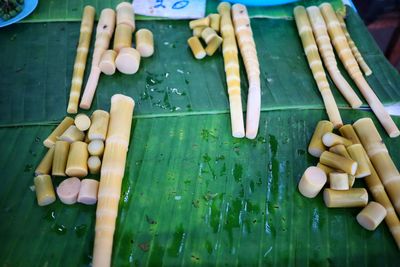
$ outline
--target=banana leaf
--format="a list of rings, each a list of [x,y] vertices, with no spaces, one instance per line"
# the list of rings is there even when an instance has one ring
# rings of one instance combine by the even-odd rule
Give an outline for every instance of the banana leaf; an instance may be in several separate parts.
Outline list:
[[[313,199],[303,198],[297,190],[297,184],[305,168],[318,162],[306,152],[307,145],[317,121],[326,117],[322,110],[306,110],[298,111],[286,110],[262,112],[260,133],[256,141],[233,139],[230,134],[229,114],[182,116],[158,118],[139,118],[134,120],[123,185],[113,251],[113,266],[193,266],[225,265],[256,266],[397,266],[399,253],[386,225],[382,223],[373,233],[364,229],[354,219],[360,208],[329,209],[324,206],[321,195]],[[41,143],[55,126],[49,125],[0,128],[0,151],[7,156],[0,159],[3,172],[0,190],[0,235],[3,245],[0,251],[0,266],[88,266],[91,261],[94,233],[95,207],[78,204],[67,206],[58,201],[46,207],[37,206],[34,192],[29,188],[33,183],[33,171],[46,151]],[[380,131],[397,165],[399,165],[400,139],[390,139]],[[342,111],[348,123],[362,117],[373,116],[369,111]],[[365,187],[363,180],[358,178],[355,187]],[[63,178],[53,177],[53,182],[57,186]]]
[[[137,74],[128,76],[118,73],[112,76],[101,75],[92,109],[108,109],[110,96],[119,92],[132,96],[136,101],[136,116],[141,117],[186,115],[194,114],[218,114],[229,110],[222,56],[220,52],[213,56],[200,61],[194,59],[185,41],[191,34],[186,21],[164,21],[138,21],[138,28],[148,28],[155,33],[156,51],[152,57],[142,59],[140,70]],[[79,23],[59,23],[17,24],[4,29],[0,33],[0,51],[4,51],[0,55],[0,114],[0,125],[16,125],[30,123],[60,121],[65,114],[68,100],[77,41],[79,37]],[[262,94],[262,110],[271,110],[292,108],[299,109],[322,108],[323,104],[302,49],[294,21],[264,19],[252,19],[252,24],[261,68]],[[400,98],[400,76],[385,58],[369,34],[358,15],[350,9],[347,20],[350,32],[374,73],[367,80],[383,103],[388,105],[397,103]],[[330,83],[339,107],[350,108],[331,81]],[[242,70],[242,100],[245,109],[247,96],[247,80]],[[341,64],[339,64],[344,75],[356,89]],[[89,57],[85,81],[91,61]]]

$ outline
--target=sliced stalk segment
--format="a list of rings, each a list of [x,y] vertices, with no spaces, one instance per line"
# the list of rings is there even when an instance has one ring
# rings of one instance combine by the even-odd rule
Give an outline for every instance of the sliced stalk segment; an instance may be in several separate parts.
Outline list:
[[[348,190],[335,190],[326,188],[324,191],[324,201],[326,206],[330,208],[338,208],[359,207],[363,207],[367,205],[368,201],[368,194],[365,188],[352,188]]]
[[[323,120],[319,121],[315,129],[309,145],[308,147],[308,151],[312,156],[316,157],[320,157],[320,156],[326,149],[326,148],[323,143],[322,140],[323,135],[327,133],[332,131],[334,127],[331,121]]]
[[[39,206],[44,206],[48,205],[52,203],[56,200],[55,194],[52,182],[50,175],[39,175],[34,178],[34,182],[37,200]]]

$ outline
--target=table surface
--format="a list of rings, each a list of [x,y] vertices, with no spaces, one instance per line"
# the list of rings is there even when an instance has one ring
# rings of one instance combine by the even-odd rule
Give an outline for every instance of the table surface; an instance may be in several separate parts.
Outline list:
[[[360,209],[326,209],[321,196],[311,199],[304,198],[297,192],[297,183],[306,167],[317,163],[317,159],[307,154],[307,145],[317,121],[327,118],[319,93],[307,64],[293,20],[289,20],[291,6],[271,10],[259,8],[250,10],[254,17],[265,13],[265,18],[255,18],[251,21],[260,63],[262,83],[262,110],[259,135],[255,140],[231,138],[228,100],[221,52],[200,61],[194,60],[185,42],[191,34],[186,21],[156,20],[137,20],[137,28],[148,28],[154,32],[156,51],[152,58],[142,59],[139,73],[131,76],[119,74],[101,77],[91,112],[96,109],[109,109],[111,96],[117,92],[132,96],[136,102],[133,125],[114,241],[113,266],[242,265],[307,266],[398,266],[399,253],[386,225],[382,223],[374,233],[362,229],[354,219]],[[0,193],[0,237],[5,246],[0,251],[0,266],[83,266],[90,265],[94,237],[95,207],[78,204],[67,207],[58,201],[47,207],[38,207],[32,190],[34,169],[46,151],[41,143],[65,115],[79,31],[79,21],[82,5],[80,1],[71,0],[61,3],[48,0],[40,2],[37,11],[24,22],[0,30],[0,149],[0,165],[3,171]],[[385,105],[397,104],[400,99],[400,76],[384,57],[356,13],[349,8],[347,20],[349,31],[374,73],[367,80]],[[399,139],[389,139],[365,103],[362,110],[351,110],[333,84],[329,81],[345,124],[363,117],[373,118],[398,167]],[[91,1],[98,8],[113,7],[119,0]],[[244,105],[247,98],[247,80],[242,70],[242,98]],[[207,11],[215,9],[216,1],[209,1]],[[59,177],[53,177],[55,187],[63,180]],[[358,179],[355,186],[365,187],[364,181]],[[400,119],[394,117],[395,122],[400,126]],[[309,1],[312,5],[322,1]],[[354,88],[354,83],[344,74]],[[335,7],[342,8],[334,1]]]

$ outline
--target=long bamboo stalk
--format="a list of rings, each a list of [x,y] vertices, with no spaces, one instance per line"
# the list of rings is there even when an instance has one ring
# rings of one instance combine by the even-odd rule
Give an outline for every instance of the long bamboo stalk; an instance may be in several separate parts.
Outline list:
[[[245,135],[241,97],[240,78],[237,43],[236,43],[234,30],[231,18],[231,6],[228,2],[223,2],[218,5],[218,11],[221,16],[220,30],[223,38],[223,53],[226,77],[229,98],[232,133],[233,137],[241,138],[245,136]]]
[[[322,3],[320,7],[321,12],[327,25],[328,31],[336,51],[344,66],[366,100],[378,119],[389,135],[391,137],[396,137],[400,135],[400,131],[374,92],[365,79],[361,72],[348,44],[335,12],[329,3]]]
[[[100,60],[103,53],[108,49],[111,38],[114,31],[115,25],[115,11],[111,9],[107,8],[102,10],[96,30],[96,38],[92,61],[91,69],[88,80],[86,84],[82,98],[79,106],[83,109],[89,109],[91,105],[97,86],[101,71],[99,67]]]
[[[363,147],[363,152],[368,164],[369,169],[371,173],[370,175],[365,177],[364,179],[370,192],[372,193],[373,199],[385,207],[387,214],[385,218],[385,221],[397,245],[398,249],[400,249],[400,221],[391,202],[379,176],[371,162],[365,150],[365,147]],[[353,127],[349,124],[343,131],[347,134],[346,137],[352,140],[354,144],[361,144],[361,142]],[[351,131],[349,126],[353,128]]]
[[[261,93],[260,70],[256,47],[247,10],[245,6],[240,4],[236,4],[232,6],[232,15],[236,37],[238,42],[241,55],[242,56],[246,71],[249,85],[248,94],[246,120],[246,137],[253,140],[257,135],[260,117],[261,99]]]
[[[362,70],[366,76],[372,75],[372,71],[367,64],[358,49],[358,48],[351,37],[349,33],[343,16],[338,12],[337,13],[337,17],[339,21],[348,43],[355,58],[356,58],[357,62]]]
[[[309,65],[322,97],[329,119],[333,124],[335,128],[337,128],[343,125],[341,117],[338,108],[331,91],[322,65],[321,59],[319,55],[318,50],[313,34],[310,22],[307,15],[306,10],[303,6],[298,6],[294,8],[294,15],[297,27]]]
[[[98,203],[96,213],[95,238],[94,242],[93,263],[93,267],[106,266],[111,266],[111,261],[113,238],[115,227],[115,223],[118,211],[118,205],[120,197],[122,180],[124,175],[125,165],[131,130],[132,117],[134,106],[134,102],[132,98],[118,94],[111,98],[110,120],[100,177],[100,182],[98,194]]]
[[[361,106],[362,102],[355,92],[342,75],[338,68],[332,45],[331,45],[325,22],[318,7],[316,6],[311,6],[307,8],[307,11],[318,46],[318,48],[325,66],[328,71],[330,76],[337,87],[343,96],[353,109],[357,108]]]
[[[400,214],[400,174],[392,159],[389,154],[387,149],[373,122],[370,118],[363,118],[355,122],[353,126],[364,147],[384,186],[398,214]]]
[[[80,34],[74,66],[72,79],[69,100],[67,110],[68,113],[77,113],[79,100],[83,79],[84,73],[86,66],[87,57],[93,28],[95,13],[95,8],[89,5],[84,8],[80,30]]]

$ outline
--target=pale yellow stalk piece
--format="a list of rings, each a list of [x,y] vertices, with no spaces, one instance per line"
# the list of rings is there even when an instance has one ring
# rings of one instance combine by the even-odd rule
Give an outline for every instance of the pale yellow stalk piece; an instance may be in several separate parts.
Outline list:
[[[371,174],[371,172],[369,168],[367,158],[365,157],[365,153],[363,148],[361,144],[353,144],[355,145],[348,146],[347,149],[350,155],[353,160],[357,161],[358,165],[357,171],[355,175],[356,178],[363,178]]]
[[[75,142],[76,141],[83,141],[85,137],[85,134],[81,131],[74,125],[71,125],[58,139],[58,140],[65,141],[71,143]]]
[[[89,129],[91,122],[90,118],[85,114],[78,114],[75,118],[74,123],[77,128],[81,131],[85,131]]]
[[[44,140],[43,145],[48,148],[50,148],[54,145],[57,140],[70,126],[74,124],[74,119],[70,117],[65,117],[62,122],[58,125],[48,137]]]
[[[85,109],[89,109],[91,105],[97,86],[101,71],[99,67],[99,64],[103,53],[108,49],[112,35],[114,31],[115,25],[115,12],[111,9],[107,8],[102,10],[96,30],[96,37],[94,50],[92,60],[91,69],[88,80],[86,84],[82,98],[80,104],[80,108]]]
[[[218,36],[216,32],[212,28],[208,27],[204,28],[204,29],[201,34],[202,39],[204,40],[206,44],[209,44],[210,42],[214,37]]]
[[[321,190],[326,183],[327,181],[327,177],[324,171],[316,167],[311,166],[307,168],[300,180],[298,187],[299,190],[302,195],[309,198],[314,198]]]
[[[154,53],[154,41],[153,34],[150,30],[146,29],[141,29],[136,32],[135,37],[136,44],[136,48],[139,52],[142,57],[149,57],[153,55]]]
[[[324,64],[329,73],[330,76],[337,87],[343,96],[353,109],[358,108],[362,105],[362,101],[360,99],[339,71],[334,53],[327,30],[326,25],[324,19],[321,14],[319,8],[315,6],[311,6],[307,8],[308,16],[310,20],[319,51],[324,62]]]
[[[131,26],[126,24],[117,24],[114,35],[113,50],[118,53],[119,52],[121,48],[130,47],[132,46],[132,35],[133,31]]]
[[[308,149],[309,154],[310,154],[315,157],[320,157],[320,156],[326,149],[326,148],[322,142],[322,138],[325,133],[332,132],[332,131],[334,127],[331,121],[323,120],[319,121],[314,131],[313,135],[309,144]]]
[[[261,103],[261,91],[260,70],[256,47],[253,36],[251,25],[246,6],[239,4],[234,4],[232,7],[232,15],[236,36],[245,67],[249,85],[248,92],[247,110],[246,119],[246,137],[253,140],[257,135],[259,126]]]
[[[97,156],[90,156],[87,163],[88,165],[89,170],[90,174],[98,174],[100,171],[101,165],[101,161],[99,157]]]
[[[126,2],[122,2],[116,6],[117,15],[116,16],[116,24],[125,24],[130,26],[132,30],[132,32],[134,32],[136,28],[135,26],[135,22],[134,9],[131,3]]]
[[[375,230],[384,219],[386,217],[387,213],[386,209],[380,204],[376,202],[371,201],[357,216],[356,218],[359,224],[366,229],[371,231]]]
[[[231,5],[226,2],[221,2],[218,6],[218,11],[221,17],[220,30],[223,40],[223,54],[226,77],[227,87],[229,98],[232,133],[233,137],[240,138],[245,137],[245,130],[244,126],[242,104],[241,99],[240,76],[239,67],[238,52],[233,25],[231,17]]]
[[[68,176],[83,177],[87,176],[88,172],[88,168],[87,163],[89,155],[88,152],[88,146],[85,142],[79,141],[75,142],[73,142],[70,147],[68,159],[66,167],[66,171],[65,171]]]
[[[323,164],[319,162],[320,163],[317,163],[316,167],[317,167],[322,170],[323,170],[328,177],[329,173],[337,171],[336,170]]]
[[[207,27],[195,27],[193,30],[193,36],[195,36],[199,38],[201,37],[201,35],[202,31]]]
[[[294,8],[294,15],[297,27],[309,65],[312,72],[317,85],[322,97],[329,120],[333,123],[334,127],[337,128],[343,125],[341,117],[336,103],[329,86],[318,50],[317,45],[314,38],[311,26],[305,8],[302,6],[298,6]]]
[[[206,56],[206,52],[203,47],[198,37],[194,36],[191,36],[187,41],[188,44],[192,52],[194,57],[197,59],[202,59]]]
[[[47,174],[47,175],[51,173],[52,165],[54,154],[54,146],[49,149],[35,170],[35,175],[42,175]]]
[[[132,98],[122,95],[114,95],[111,100],[110,122],[107,137],[100,177],[100,181],[96,214],[95,235],[93,257],[93,267],[106,266],[111,266],[112,249],[116,218],[118,213],[118,205],[120,200],[122,180],[124,176],[126,158],[129,144],[134,103]]]
[[[208,44],[205,49],[206,53],[208,56],[212,56],[215,52],[221,45],[223,41],[223,39],[222,38],[218,36],[214,36],[214,37]]]
[[[210,19],[210,27],[215,30],[213,31],[219,32],[220,30],[220,15],[218,14],[209,14],[208,16]]]
[[[92,113],[91,119],[91,123],[92,122],[87,135],[89,140],[100,140],[105,141],[108,128],[109,120],[109,113],[103,110],[97,110]]]
[[[202,18],[195,20],[190,21],[189,24],[190,29],[194,29],[196,27],[206,27],[210,26],[210,19],[209,17],[206,17]]]
[[[52,203],[56,200],[55,194],[52,182],[51,177],[50,175],[39,175],[34,178],[34,182],[37,200],[39,206],[44,206],[48,205]]]
[[[101,140],[92,140],[88,145],[88,151],[91,156],[102,156],[104,151],[104,142]]]
[[[374,92],[365,79],[360,70],[348,44],[335,12],[329,3],[324,3],[319,6],[327,25],[330,37],[338,55],[349,74],[354,81],[378,119],[390,137],[396,137],[400,135],[400,131]]]
[[[329,151],[342,156],[346,158],[351,159],[351,157],[346,148],[343,144],[340,144],[333,146],[329,148]]]
[[[141,57],[139,52],[134,48],[130,47],[125,47],[127,48],[122,48],[118,54],[115,61],[116,68],[122,73],[127,74],[133,74],[137,72],[139,70],[140,62]]]
[[[101,72],[107,75],[112,75],[114,74],[116,70],[115,61],[117,54],[114,50],[110,49],[104,52],[101,58],[101,60],[99,64],[99,69],[100,67]]]
[[[342,15],[338,12],[337,13],[337,17],[339,21],[348,43],[355,58],[360,67],[366,76],[372,75],[372,71],[367,64],[362,56],[353,40],[350,35],[347,29],[346,24]]]
[[[323,144],[328,147],[334,146],[340,144],[344,145],[346,147],[353,144],[352,143],[350,140],[338,135],[331,132],[330,132],[323,135],[322,140]]]
[[[329,174],[329,178],[330,188],[334,190],[349,190],[349,178],[347,173],[332,172]]]
[[[97,198],[99,182],[93,179],[82,179],[81,184],[77,200],[78,203],[80,203],[88,205],[92,205],[96,203],[97,202]]]
[[[347,138],[349,140],[354,144],[361,144],[361,143],[355,131],[354,130],[353,126],[350,124],[346,124],[339,128],[339,131],[343,137]]]
[[[65,172],[68,156],[70,145],[71,144],[65,141],[56,141],[54,148],[54,154],[52,166],[52,175],[55,176],[66,176]]]
[[[95,8],[91,6],[87,5],[84,9],[80,29],[80,35],[73,70],[72,80],[71,84],[69,100],[67,109],[67,113],[71,113],[75,114],[78,110],[78,106],[83,79],[84,73],[86,66],[87,57],[89,50],[94,21],[95,13]]]
[[[323,194],[325,205],[330,208],[340,208],[359,207],[363,207],[367,205],[368,201],[368,194],[365,188],[352,188],[348,190],[335,190],[326,188]]]
[[[344,172],[349,174],[354,175],[357,169],[358,164],[354,160],[345,158],[345,157],[336,154],[328,151],[324,151],[321,155],[320,158],[320,162],[325,165],[334,169],[343,171]]]
[[[382,182],[398,214],[400,214],[400,175],[396,166],[391,158],[385,145],[371,118],[363,118],[355,122],[353,126],[366,151]]]

